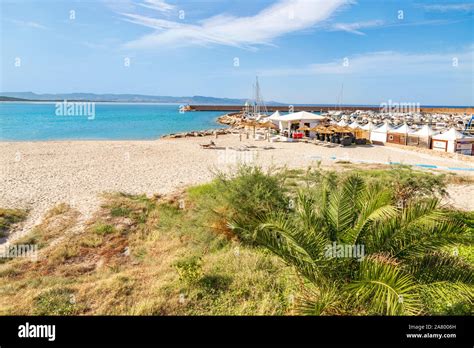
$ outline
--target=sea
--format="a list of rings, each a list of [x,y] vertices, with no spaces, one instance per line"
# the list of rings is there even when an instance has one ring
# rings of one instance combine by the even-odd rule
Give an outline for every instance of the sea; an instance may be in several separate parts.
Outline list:
[[[221,111],[183,112],[179,104],[111,103],[98,103],[82,104],[71,102],[0,102],[0,141],[34,141],[57,140],[135,140],[156,139],[166,134],[197,130],[215,129],[225,127],[216,122],[217,118],[225,113]]]

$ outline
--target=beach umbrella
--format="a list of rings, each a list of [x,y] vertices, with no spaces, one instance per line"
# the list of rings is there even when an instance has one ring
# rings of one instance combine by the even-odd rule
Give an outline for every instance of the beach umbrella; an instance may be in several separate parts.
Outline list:
[[[296,130],[301,131],[311,131],[311,128],[307,126],[303,126],[301,127],[300,127]]]
[[[260,125],[260,123],[253,120],[248,120],[242,123],[244,124],[242,125],[246,126],[253,127],[253,135],[255,138],[255,127],[258,125]]]
[[[341,133],[352,133],[354,130],[346,126],[347,127],[339,127],[338,132]]]
[[[317,126],[313,128],[310,128],[310,130],[318,133],[324,134],[328,134],[329,132],[327,128],[329,127],[319,126]]]
[[[261,123],[258,125],[261,127],[267,128],[278,129],[278,127],[272,122],[269,121]]]
[[[268,141],[270,141],[269,133],[269,129],[278,129],[278,125],[277,127],[273,122],[267,121],[266,122],[260,123],[259,126],[267,128],[266,137],[267,135]]]

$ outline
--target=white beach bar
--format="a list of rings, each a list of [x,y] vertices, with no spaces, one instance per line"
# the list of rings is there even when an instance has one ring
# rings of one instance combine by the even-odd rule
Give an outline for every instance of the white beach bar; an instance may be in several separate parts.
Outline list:
[[[308,112],[304,111],[282,115],[277,111],[268,118],[268,119],[278,126],[280,133],[288,132],[288,134],[293,130],[305,126],[311,128],[316,126],[327,119],[326,117]],[[310,137],[314,137],[314,133],[310,131]]]

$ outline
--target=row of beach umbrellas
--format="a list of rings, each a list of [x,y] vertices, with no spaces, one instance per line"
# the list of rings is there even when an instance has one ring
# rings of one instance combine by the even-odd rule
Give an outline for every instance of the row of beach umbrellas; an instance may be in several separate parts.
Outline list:
[[[319,125],[311,128],[307,126],[303,126],[296,129],[299,131],[312,131],[323,134],[342,133],[351,133],[355,130],[349,127],[344,127],[336,125],[332,125],[328,126]],[[252,120],[247,120],[242,123],[243,126],[256,128],[279,129],[273,122],[268,121],[264,122],[260,122]]]

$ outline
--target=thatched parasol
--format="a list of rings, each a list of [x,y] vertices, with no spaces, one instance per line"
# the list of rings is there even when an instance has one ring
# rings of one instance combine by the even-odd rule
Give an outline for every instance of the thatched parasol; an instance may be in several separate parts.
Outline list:
[[[273,123],[269,121],[265,121],[267,122],[259,123],[259,125],[260,127],[276,129],[278,129],[278,126],[277,126]]]
[[[244,126],[253,127],[254,127],[258,125],[259,125],[259,123],[253,120],[246,120],[240,123]]]
[[[329,129],[332,127],[327,127],[319,125],[319,126],[312,128],[309,130],[322,134],[330,134],[333,132]]]
[[[253,127],[253,136],[255,137],[256,130],[256,126],[260,125],[260,123],[254,120],[247,120],[241,123],[245,126],[252,127]]]
[[[346,126],[335,126],[334,132],[339,133],[352,133],[353,131],[354,130]]]
[[[303,126],[301,127],[300,127],[296,130],[301,131],[311,131],[311,128],[307,126]]]

